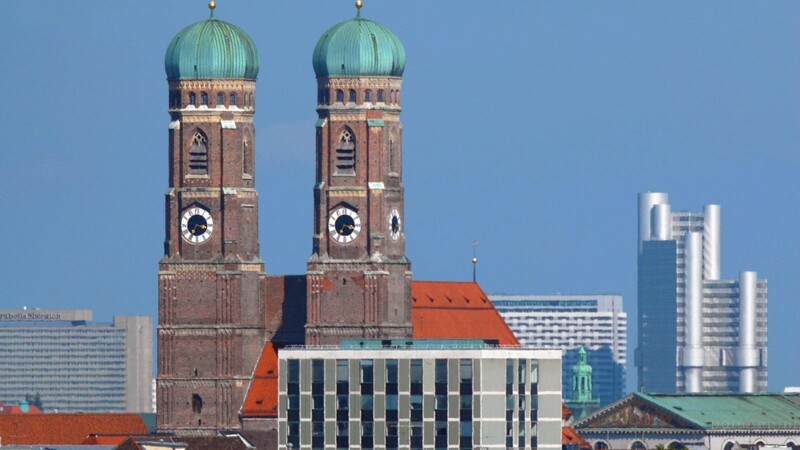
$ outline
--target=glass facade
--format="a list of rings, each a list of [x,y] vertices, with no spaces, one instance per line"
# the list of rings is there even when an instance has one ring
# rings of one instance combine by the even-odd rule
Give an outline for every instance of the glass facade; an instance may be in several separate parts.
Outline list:
[[[627,315],[623,310],[623,300],[621,296],[608,294],[586,295],[559,294],[555,295],[521,295],[493,294],[488,297],[523,346],[533,348],[557,348],[562,350],[562,389],[565,399],[573,397],[571,374],[572,367],[578,362],[578,351],[582,346],[586,350],[589,364],[593,369],[594,394],[599,398],[602,405],[610,404],[623,396],[625,390],[627,355]]]

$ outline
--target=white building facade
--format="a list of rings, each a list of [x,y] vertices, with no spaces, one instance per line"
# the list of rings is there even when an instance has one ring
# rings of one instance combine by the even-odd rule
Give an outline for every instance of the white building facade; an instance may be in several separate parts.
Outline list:
[[[0,310],[0,402],[15,403],[24,399],[26,394],[39,394],[45,412],[152,412],[153,335],[152,318],[144,316],[115,317],[113,324],[93,324],[91,310]]]
[[[531,348],[554,348],[562,351],[562,390],[566,399],[572,398],[572,368],[578,361],[579,348],[583,346],[587,353],[587,361],[593,370],[593,393],[604,406],[624,396],[627,358],[627,315],[623,310],[623,298],[619,295],[517,295],[493,294],[488,297],[523,346]]]
[[[279,448],[421,449],[526,448],[561,449],[561,364],[559,351],[495,347],[478,340],[454,341],[441,340],[369,341],[344,341],[340,347],[315,347],[287,348],[279,351]]]

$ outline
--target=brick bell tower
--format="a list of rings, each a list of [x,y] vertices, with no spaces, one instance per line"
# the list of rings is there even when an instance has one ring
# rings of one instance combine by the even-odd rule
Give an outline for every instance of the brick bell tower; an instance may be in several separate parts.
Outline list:
[[[258,281],[263,270],[257,233],[258,197],[254,187],[254,95],[258,64],[257,50],[249,36],[236,26],[214,18],[212,1],[210,19],[187,26],[175,36],[167,50],[165,64],[169,87],[169,187],[166,194],[166,228],[165,253],[159,272],[159,321],[158,330],[157,427],[159,431],[187,435],[213,434],[216,430],[240,428],[238,412],[242,404],[253,368],[264,341],[264,307]]]
[[[313,252],[308,262],[306,344],[337,344],[343,338],[405,338],[411,336],[411,282],[410,261],[405,257],[404,210],[402,176],[402,135],[400,93],[405,60],[404,48],[396,35],[380,24],[360,17],[360,2],[356,2],[359,12],[355,18],[335,25],[320,38],[314,50],[313,63],[318,85],[318,120],[316,126],[316,184],[314,188],[314,215]]]

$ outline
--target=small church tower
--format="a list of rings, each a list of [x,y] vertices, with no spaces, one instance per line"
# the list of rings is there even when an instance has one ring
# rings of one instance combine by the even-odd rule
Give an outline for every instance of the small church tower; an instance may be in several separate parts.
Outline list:
[[[159,431],[187,435],[213,434],[220,429],[240,428],[239,413],[259,351],[264,343],[264,309],[259,279],[263,269],[258,240],[258,197],[254,187],[254,131],[253,124],[255,83],[258,70],[258,54],[250,37],[238,27],[214,18],[212,1],[210,18],[187,26],[174,37],[166,52],[165,68],[169,86],[169,176],[165,202],[165,232],[164,255],[159,265],[159,313],[158,334],[157,427]]]
[[[355,18],[335,25],[323,34],[314,49],[313,64],[317,79],[316,174],[312,254],[308,262],[306,344],[338,344],[342,338],[405,338],[411,336],[411,280],[410,263],[405,254],[404,211],[402,173],[401,85],[405,62],[405,51],[398,37],[383,25],[361,17],[359,12]]]
[[[592,398],[592,368],[587,361],[587,352],[582,345],[578,352],[579,359],[572,369],[572,390],[573,394],[572,399],[565,402],[569,409],[573,411],[573,416],[574,420],[579,420],[585,417],[593,411],[599,408],[599,398]]]

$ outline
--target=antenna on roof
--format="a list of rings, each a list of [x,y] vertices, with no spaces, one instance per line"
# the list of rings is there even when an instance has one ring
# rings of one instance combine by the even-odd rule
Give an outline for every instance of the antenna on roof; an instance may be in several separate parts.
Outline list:
[[[473,266],[473,283],[477,283],[476,278],[476,272],[478,259],[477,256],[477,248],[479,247],[479,243],[478,241],[474,241],[472,245],[473,247],[473,256],[472,260]]]

